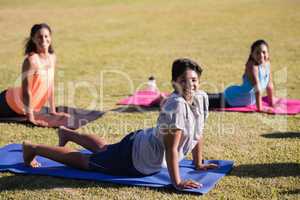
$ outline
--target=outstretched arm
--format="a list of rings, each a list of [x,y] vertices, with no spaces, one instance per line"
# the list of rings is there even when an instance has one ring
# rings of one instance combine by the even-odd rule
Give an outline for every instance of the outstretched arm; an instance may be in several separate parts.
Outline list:
[[[269,81],[267,87],[267,93],[269,104],[270,106],[274,107],[274,89],[272,77],[271,70],[271,65],[270,67],[270,76]]]
[[[203,148],[204,140],[203,136],[201,136],[196,145],[193,149],[192,152],[193,159],[196,169],[201,170],[213,169],[218,167],[218,165],[212,163],[208,164],[204,164],[203,161]]]
[[[43,121],[35,119],[34,110],[32,103],[32,96],[31,89],[32,85],[31,81],[30,76],[33,76],[35,69],[35,60],[33,56],[31,56],[24,60],[22,67],[22,94],[23,98],[24,110],[25,114],[30,122],[36,125],[47,126],[47,123]]]
[[[259,83],[258,72],[258,66],[247,63],[248,66],[246,67],[249,69],[251,78],[249,79],[251,80],[253,85],[255,89],[256,106],[258,111],[262,111],[263,110],[262,103],[262,94],[261,88]]]
[[[55,98],[54,89],[54,84],[53,82],[49,89],[50,95],[49,94],[49,99],[50,113],[52,114],[56,114]]]
[[[32,65],[29,60],[30,59],[25,59],[22,66],[22,92],[24,107],[24,111],[26,115],[30,121],[34,121],[35,120],[33,111],[32,100],[32,94],[30,88],[30,81],[29,77],[30,75],[30,71],[32,74],[33,69]]]
[[[55,97],[55,91],[54,78],[56,62],[56,56],[57,55],[53,54],[51,59],[52,59],[51,63],[53,63],[53,66],[50,66],[54,68],[53,70],[53,74],[51,74],[53,82],[51,84],[49,90],[50,94],[49,97],[50,113],[54,115],[63,116],[69,117],[70,115],[66,113],[56,112]]]
[[[166,160],[169,173],[172,182],[175,188],[179,189],[190,188],[197,188],[201,185],[200,184],[192,180],[190,180],[182,181],[180,176],[179,165],[178,152],[178,148],[182,135],[182,131],[180,130],[167,130],[164,136],[164,143],[166,150]]]

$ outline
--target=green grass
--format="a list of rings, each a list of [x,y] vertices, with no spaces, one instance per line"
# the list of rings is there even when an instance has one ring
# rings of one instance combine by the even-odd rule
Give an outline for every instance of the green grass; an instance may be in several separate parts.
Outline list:
[[[13,85],[21,70],[22,55],[24,40],[29,34],[30,27],[35,23],[48,22],[53,30],[53,40],[58,59],[56,82],[56,96],[59,104],[82,107],[88,107],[96,103],[96,109],[107,111],[103,117],[79,130],[90,133],[94,132],[112,142],[116,142],[131,130],[155,125],[158,111],[125,113],[109,111],[116,108],[115,101],[126,96],[142,85],[150,75],[154,75],[161,90],[170,92],[170,65],[176,57],[190,57],[204,65],[204,72],[201,80],[202,88],[208,92],[222,91],[227,85],[240,82],[245,62],[248,56],[250,44],[256,39],[263,38],[269,42],[276,93],[291,98],[300,98],[300,77],[299,73],[300,59],[300,2],[295,0],[268,0],[260,1],[256,0],[188,1],[147,0],[135,1],[109,1],[99,0],[95,1],[71,0],[64,1],[0,0],[0,71],[0,91]],[[171,190],[121,186],[112,184],[34,176],[23,176],[6,173],[0,173],[0,199],[200,199],[300,199],[300,116],[274,116],[262,114],[210,113],[205,132],[205,159],[230,159],[235,161],[235,169],[218,183],[215,189],[203,196],[178,193]],[[19,143],[25,140],[53,145],[57,143],[56,130],[22,125],[0,123],[0,147],[9,143]]]

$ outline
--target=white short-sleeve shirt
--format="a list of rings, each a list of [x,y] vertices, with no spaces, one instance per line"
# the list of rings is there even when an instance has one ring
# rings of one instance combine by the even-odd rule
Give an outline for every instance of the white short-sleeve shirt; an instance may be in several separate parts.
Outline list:
[[[132,158],[134,166],[138,171],[144,174],[149,174],[157,172],[163,167],[166,167],[165,150],[163,139],[164,134],[163,129],[169,128],[172,129],[181,129],[183,134],[179,146],[179,161],[183,159],[195,146],[198,142],[203,132],[204,124],[208,116],[208,99],[207,94],[203,91],[197,91],[193,98],[193,102],[191,105],[186,102],[184,98],[176,93],[172,93],[167,99],[161,109],[157,122],[157,126],[153,128],[141,130],[137,135],[134,141],[133,145]]]

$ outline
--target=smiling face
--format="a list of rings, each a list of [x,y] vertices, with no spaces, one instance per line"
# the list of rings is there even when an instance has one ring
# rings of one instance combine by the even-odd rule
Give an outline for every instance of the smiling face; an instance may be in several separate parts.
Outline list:
[[[42,52],[48,52],[48,50],[51,44],[51,36],[50,31],[46,28],[41,28],[41,29],[37,31],[34,35],[32,39],[35,45],[36,45],[37,51]]]
[[[259,64],[263,64],[267,62],[269,60],[269,56],[268,47],[264,44],[260,44],[262,45],[257,46],[251,54],[251,56],[254,60],[256,62]]]
[[[175,90],[181,95],[188,101],[191,101],[194,94],[198,89],[199,85],[199,78],[197,74],[194,70],[188,69],[184,72],[184,73],[177,78],[173,83],[174,83]]]

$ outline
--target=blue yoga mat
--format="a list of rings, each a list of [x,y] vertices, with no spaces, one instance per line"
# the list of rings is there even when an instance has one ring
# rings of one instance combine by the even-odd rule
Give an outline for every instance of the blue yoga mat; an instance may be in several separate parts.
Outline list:
[[[0,172],[8,171],[15,173],[26,174],[45,175],[73,179],[95,180],[96,181],[116,183],[135,186],[158,187],[172,187],[167,169],[163,169],[158,173],[154,175],[140,178],[136,178],[117,176],[107,175],[102,173],[86,171],[75,169],[42,157],[37,156],[37,161],[41,163],[42,166],[38,168],[32,168],[24,166],[22,154],[22,144],[10,144],[0,149]],[[180,164],[180,173],[182,179],[193,179],[203,184],[203,187],[195,189],[185,189],[184,192],[189,192],[201,194],[204,194],[210,191],[223,176],[230,172],[233,166],[233,161],[227,160],[209,160],[204,162],[211,163],[217,163],[220,167],[217,169],[205,171],[197,171],[195,170],[191,160],[183,160]]]

